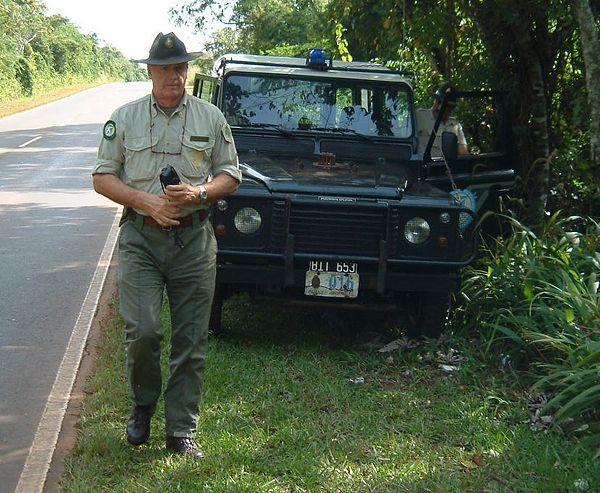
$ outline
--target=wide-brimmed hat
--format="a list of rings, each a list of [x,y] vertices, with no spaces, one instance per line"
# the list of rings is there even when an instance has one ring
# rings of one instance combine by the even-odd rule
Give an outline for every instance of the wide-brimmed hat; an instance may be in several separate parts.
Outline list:
[[[173,32],[166,34],[160,32],[155,38],[149,51],[148,59],[134,60],[138,63],[144,63],[148,65],[168,65],[186,62],[197,59],[203,52],[187,52],[185,45]]]

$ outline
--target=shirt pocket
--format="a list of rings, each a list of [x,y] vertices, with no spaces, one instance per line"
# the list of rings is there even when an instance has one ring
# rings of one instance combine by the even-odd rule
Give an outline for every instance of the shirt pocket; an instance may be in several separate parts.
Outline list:
[[[124,142],[125,154],[125,171],[127,178],[130,182],[141,182],[154,179],[157,175],[156,170],[152,164],[154,161],[151,157],[151,141],[149,136],[126,138]]]
[[[212,158],[212,154],[215,143],[214,139],[203,136],[192,136],[186,133],[184,136],[182,146],[182,167],[181,171],[183,175],[189,179],[191,183],[196,184],[204,182],[210,173]]]

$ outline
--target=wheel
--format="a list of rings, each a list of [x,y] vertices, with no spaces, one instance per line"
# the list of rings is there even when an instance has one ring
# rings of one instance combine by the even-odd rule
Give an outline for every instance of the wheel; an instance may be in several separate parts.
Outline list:
[[[412,293],[407,297],[408,327],[410,335],[416,337],[424,337],[435,338],[439,337],[446,327],[449,319],[450,303],[450,293],[445,292],[443,293]]]

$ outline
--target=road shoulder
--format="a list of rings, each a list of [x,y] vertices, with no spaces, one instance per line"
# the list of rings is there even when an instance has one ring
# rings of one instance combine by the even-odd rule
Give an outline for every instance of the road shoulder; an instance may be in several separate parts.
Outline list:
[[[83,402],[85,398],[88,378],[93,373],[96,364],[98,348],[106,325],[116,314],[115,300],[117,296],[117,284],[116,251],[111,260],[104,286],[99,300],[98,307],[91,326],[83,357],[75,380],[74,385],[64,418],[50,467],[43,490],[44,493],[57,493],[61,492],[60,483],[63,478],[65,470],[64,460],[76,445],[78,431],[77,427]]]

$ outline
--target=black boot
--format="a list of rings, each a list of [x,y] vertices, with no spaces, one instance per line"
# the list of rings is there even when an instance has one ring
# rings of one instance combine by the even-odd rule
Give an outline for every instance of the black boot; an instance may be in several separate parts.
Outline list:
[[[193,438],[187,437],[180,437],[166,436],[166,447],[169,451],[198,460],[203,459],[204,457],[203,453],[198,445]]]
[[[150,424],[154,406],[148,405],[143,406],[141,405],[136,405],[133,410],[129,421],[126,430],[127,439],[129,443],[136,446],[144,444],[148,441],[150,434]]]

